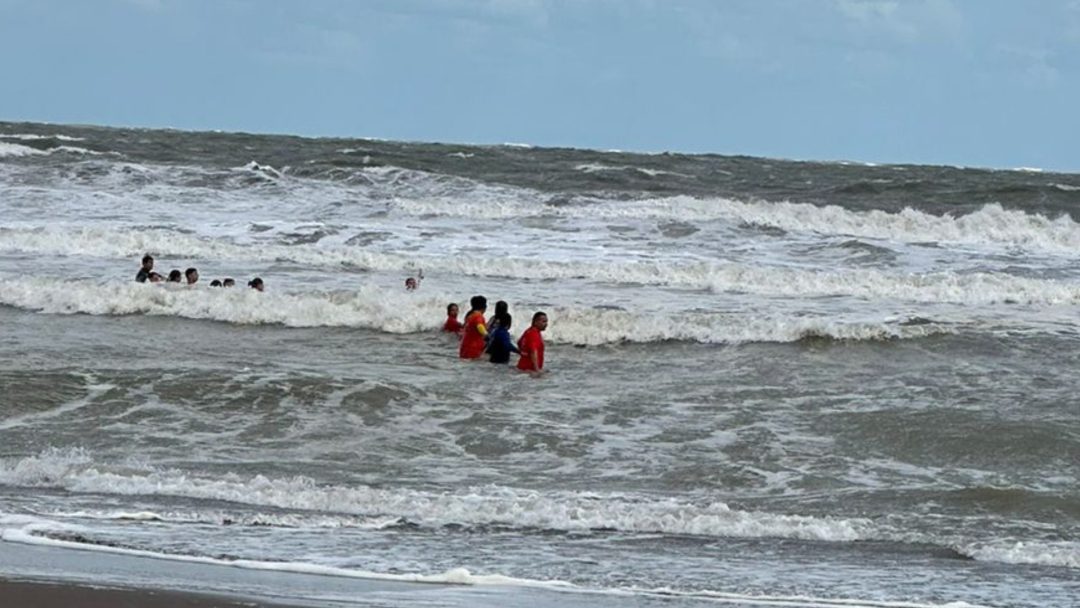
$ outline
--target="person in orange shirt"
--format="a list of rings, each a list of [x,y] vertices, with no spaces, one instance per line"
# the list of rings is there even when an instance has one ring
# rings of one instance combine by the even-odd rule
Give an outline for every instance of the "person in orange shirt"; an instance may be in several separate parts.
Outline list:
[[[461,359],[477,359],[483,355],[486,345],[486,337],[488,333],[483,314],[486,310],[486,297],[477,295],[470,299],[470,310],[465,319],[462,338],[459,353]]]
[[[548,325],[547,314],[541,311],[534,314],[531,325],[522,335],[518,343],[521,357],[517,365],[517,369],[538,375],[543,372],[544,358],[544,343],[541,332],[545,331]]]

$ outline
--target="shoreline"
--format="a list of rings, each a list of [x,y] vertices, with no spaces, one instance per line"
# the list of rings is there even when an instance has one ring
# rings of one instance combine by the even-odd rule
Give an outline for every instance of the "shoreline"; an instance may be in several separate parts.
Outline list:
[[[246,607],[303,608],[352,605],[373,602],[378,605],[395,605],[408,598],[430,598],[448,592],[448,585],[375,580],[267,570],[255,570],[216,564],[206,564],[74,548],[19,543],[0,539],[0,603],[6,608],[128,607],[171,608]]]
[[[73,606],[84,608],[298,608],[297,604],[272,602],[262,599],[249,599],[203,593],[121,586],[101,586],[50,580],[28,579],[15,579],[0,575],[0,597],[4,597],[4,604],[13,608],[67,608]]]

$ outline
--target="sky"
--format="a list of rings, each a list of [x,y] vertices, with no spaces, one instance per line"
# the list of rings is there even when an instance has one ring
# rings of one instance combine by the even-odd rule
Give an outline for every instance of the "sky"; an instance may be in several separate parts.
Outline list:
[[[466,143],[510,143],[651,152],[705,152],[817,160],[842,160],[1080,171],[1080,0],[0,0],[0,120],[10,120]]]

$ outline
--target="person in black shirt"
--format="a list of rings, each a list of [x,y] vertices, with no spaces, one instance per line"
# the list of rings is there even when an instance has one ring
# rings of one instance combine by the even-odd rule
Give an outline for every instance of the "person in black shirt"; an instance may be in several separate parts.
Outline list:
[[[154,263],[154,259],[151,255],[147,254],[143,256],[141,263],[141,267],[136,276],[136,281],[142,283],[146,282],[149,278],[149,276],[153,269]]]
[[[514,345],[511,337],[510,330],[512,322],[512,316],[508,313],[496,314],[494,328],[489,335],[487,350],[490,356],[490,362],[495,363],[506,364],[509,362],[511,353],[520,353],[519,349]]]

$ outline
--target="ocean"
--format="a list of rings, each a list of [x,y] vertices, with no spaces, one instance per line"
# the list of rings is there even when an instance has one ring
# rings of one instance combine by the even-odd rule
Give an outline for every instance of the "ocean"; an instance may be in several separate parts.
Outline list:
[[[371,599],[338,586],[344,580],[423,582],[435,591],[397,593],[377,605],[742,606],[917,608],[1080,606],[1080,175],[1024,170],[797,161],[731,156],[462,145],[0,122],[0,538],[29,552],[37,545],[239,569],[322,574],[325,593],[291,597],[266,578],[264,593],[321,606],[371,606]],[[447,306],[478,294],[508,302],[517,337],[539,310],[548,312],[546,375],[536,378],[484,361],[462,362],[454,338],[439,332]],[[202,279],[192,287],[135,283],[144,253],[155,256],[157,272],[197,267]],[[139,584],[134,570],[112,575],[111,582]],[[209,280],[235,277],[237,288],[210,288]],[[404,279],[423,273],[419,290],[405,291]],[[256,275],[267,285],[261,293],[243,286]]]

